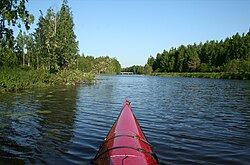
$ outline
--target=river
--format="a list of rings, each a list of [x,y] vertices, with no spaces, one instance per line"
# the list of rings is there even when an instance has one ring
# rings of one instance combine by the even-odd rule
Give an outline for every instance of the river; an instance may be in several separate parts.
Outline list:
[[[131,101],[131,105],[137,119],[160,161],[167,164],[249,164],[250,158],[250,81],[188,78],[158,77],[131,75],[109,76],[98,76],[98,81],[92,85],[81,85],[74,87],[63,87],[29,90],[16,93],[0,94],[0,164],[88,164],[95,155],[100,145],[120,112],[126,97]]]

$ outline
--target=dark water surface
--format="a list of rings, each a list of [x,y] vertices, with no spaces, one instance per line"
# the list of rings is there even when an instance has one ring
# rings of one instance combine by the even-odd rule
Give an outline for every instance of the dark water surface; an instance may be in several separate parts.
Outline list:
[[[243,81],[208,79],[177,78],[134,76],[101,76],[99,81],[95,84],[90,86],[85,85],[74,87],[35,90],[18,93],[0,94],[0,164],[88,164],[95,155],[99,146],[105,137],[119,113],[126,97],[130,99],[132,107],[137,118],[148,139],[152,144],[157,155],[161,162],[168,164],[249,164],[250,160],[250,81]]]

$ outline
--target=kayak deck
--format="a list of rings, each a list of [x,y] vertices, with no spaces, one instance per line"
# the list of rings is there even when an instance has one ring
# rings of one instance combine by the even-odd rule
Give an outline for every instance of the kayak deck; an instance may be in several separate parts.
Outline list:
[[[124,165],[128,164],[132,165],[134,164],[138,165],[145,164],[159,164],[157,158],[152,149],[152,147],[146,138],[140,126],[135,117],[129,102],[127,99],[117,119],[104,141],[95,157],[92,162],[92,164],[100,164],[104,165],[108,164],[108,165],[112,164],[117,165]]]

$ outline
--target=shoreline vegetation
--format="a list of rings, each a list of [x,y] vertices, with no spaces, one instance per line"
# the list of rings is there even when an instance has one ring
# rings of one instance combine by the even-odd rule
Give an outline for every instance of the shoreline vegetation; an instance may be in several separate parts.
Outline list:
[[[79,42],[74,31],[74,21],[71,9],[68,5],[66,0],[64,0],[59,11],[52,8],[47,9],[46,13],[40,13],[36,27],[32,33],[29,33],[29,26],[34,22],[34,16],[27,11],[25,1],[3,1],[3,5],[7,9],[0,11],[1,18],[0,31],[0,93],[5,92],[14,92],[26,89],[45,87],[60,85],[74,85],[88,83],[93,83],[95,79],[95,74],[105,73],[114,74],[119,74],[121,70],[121,66],[119,62],[116,58],[111,58],[107,56],[94,57],[89,55],[79,54]],[[7,25],[11,22],[14,27],[16,22],[20,30],[17,36],[14,36],[13,29]],[[19,24],[23,23],[26,30],[20,28]]]
[[[81,71],[77,69],[73,70],[62,70],[57,73],[49,73],[48,71],[40,69],[39,70],[19,68],[15,68],[11,69],[9,68],[5,68],[0,70],[0,93],[9,92],[14,92],[21,91],[27,89],[37,88],[41,88],[59,85],[63,85],[70,86],[68,85],[86,84],[90,84],[94,82],[95,80],[95,74],[91,73],[86,73]]]
[[[29,27],[34,21],[34,16],[27,11],[25,7],[25,1],[11,1],[3,1],[5,7],[13,10],[3,10],[1,14],[0,35],[0,92],[8,92],[17,91],[39,87],[45,87],[59,85],[74,85],[84,83],[92,83],[95,79],[95,74],[119,74],[121,71],[121,65],[117,59],[106,56],[97,57],[81,54],[79,54],[79,44],[74,29],[73,15],[71,9],[67,4],[67,0],[63,0],[62,5],[59,12],[51,7],[44,14],[41,12],[37,25],[33,33],[28,33]],[[156,57],[150,56],[145,66],[136,65],[127,68],[123,68],[122,71],[155,76],[169,76],[207,78],[236,79],[250,80],[250,31],[241,35],[237,33],[233,36],[220,41],[214,40],[192,45],[182,45],[176,48],[172,47],[169,51],[165,50],[161,53],[157,53]],[[13,30],[6,25],[11,22],[15,26],[24,23],[26,31],[21,30],[15,38],[13,35]],[[19,7],[23,10],[14,10],[15,7]]]
[[[152,76],[156,76],[169,77],[182,77],[199,78],[207,78],[220,79],[224,79],[241,80],[250,80],[250,72],[181,72],[183,73],[177,72],[166,72],[164,73],[152,73],[148,75]]]
[[[195,72],[156,72],[151,70],[153,69],[146,64],[143,68],[143,66],[135,65],[127,68],[123,68],[122,71],[123,72],[133,72],[133,74],[142,74],[150,76],[154,76],[171,77],[181,77],[200,78],[207,78],[222,79],[226,79],[245,80],[250,80],[250,72],[243,71],[233,72],[228,72],[224,71],[220,72],[203,72],[199,71]]]
[[[206,78],[229,79],[233,79],[250,80],[250,29],[246,34],[244,33],[241,35],[237,33],[231,37],[227,37],[225,40],[217,41],[212,40],[197,44],[195,43],[192,45],[182,45],[176,48],[172,47],[169,51],[165,50],[161,53],[157,53],[156,57],[150,56],[144,66],[136,65],[122,69],[123,72],[132,72],[135,74],[143,74],[155,76],[174,76],[183,77]]]

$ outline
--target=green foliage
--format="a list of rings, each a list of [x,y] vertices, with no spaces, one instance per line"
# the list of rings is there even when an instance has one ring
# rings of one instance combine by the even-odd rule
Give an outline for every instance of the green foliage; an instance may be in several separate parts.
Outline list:
[[[45,70],[39,70],[33,71],[35,70],[29,70],[16,68],[12,69],[8,68],[1,68],[0,75],[0,92],[7,91],[15,91],[28,88],[31,88],[35,86],[42,87],[44,86],[46,81],[50,78],[50,75],[46,72],[43,71]]]
[[[119,62],[116,58],[112,58],[112,66],[111,64],[112,68],[112,72],[113,70],[116,74],[120,74],[121,70],[121,66]]]
[[[83,71],[84,72],[91,72],[93,70],[95,62],[95,58],[92,56],[86,56],[86,58],[83,54],[82,56],[78,56],[77,59],[77,67],[78,69]]]
[[[122,72],[133,72],[133,74],[144,74],[144,67],[142,66],[137,65],[133,65],[133,66],[125,68],[122,69]]]
[[[83,54],[83,56],[79,56],[77,59],[77,63],[78,67],[77,68],[85,72],[91,72],[101,74],[119,74],[121,71],[121,66],[119,62],[116,58],[111,58],[107,56],[103,56],[96,58],[95,58],[92,56],[86,56],[86,58]]]
[[[72,85],[86,83],[91,83],[94,79],[94,74],[82,72],[82,71],[76,69],[74,70],[62,70],[58,72],[59,73],[53,75],[51,81],[51,84],[56,85],[54,84],[63,85]]]
[[[152,67],[153,66],[148,65],[147,63],[144,67],[144,74],[149,75],[151,74],[153,70]]]
[[[246,59],[248,60],[244,60],[234,59],[230,61],[224,65],[224,69],[223,70],[227,72],[250,72],[250,60],[249,60],[250,58]]]
[[[195,72],[199,71],[204,72],[216,72],[220,71],[229,72],[249,72],[250,58],[250,31],[246,35],[244,34],[240,35],[237,33],[233,36],[231,38],[227,38],[223,41],[207,41],[206,43],[197,45],[195,44],[186,46],[182,45],[176,49],[177,48],[172,48],[168,51],[165,50],[161,53],[157,53],[155,60],[152,56],[149,56],[147,64],[152,66],[153,72]]]
[[[42,65],[46,67],[44,68],[51,71],[49,72],[53,72],[58,69],[57,64],[57,55],[55,50],[57,46],[56,36],[57,32],[57,19],[58,21],[57,15],[53,9],[51,8],[47,10],[47,13],[42,23],[43,23],[42,27],[43,29],[44,35],[45,45],[43,45],[45,52],[43,53],[44,57],[42,57],[41,62],[46,63]]]
[[[74,28],[73,17],[71,10],[66,1],[64,1],[59,12],[55,12],[52,8],[49,8],[45,16],[41,13],[37,26],[35,33],[32,35],[34,36],[33,40],[33,44],[31,43],[28,45],[34,45],[32,52],[33,56],[32,61],[34,67],[38,68],[42,68],[48,70],[53,73],[64,69],[70,69],[75,66],[78,50],[78,43],[76,40],[76,36],[74,32]]]
[[[26,66],[22,66],[22,68],[13,68],[15,69],[7,68],[1,68],[0,73],[0,92],[8,92],[15,91],[32,88],[37,87],[44,87],[56,85],[72,85],[85,83],[89,83],[93,82],[94,78],[94,74],[89,73],[85,73],[79,70],[64,70],[60,71],[56,74],[52,74],[47,71],[42,69],[36,70],[35,70],[30,67]]]
[[[155,60],[153,56],[151,56],[148,58],[147,65],[148,65],[152,67],[153,67],[154,63]]]
[[[8,67],[12,67],[18,64],[18,60],[16,55],[14,51],[14,48],[8,43],[7,42],[6,44],[7,40],[4,40],[0,41],[0,67],[4,67],[2,66]]]
[[[8,46],[12,47],[13,45],[13,30],[9,27],[12,26],[18,25],[18,27],[21,27],[21,23],[23,22],[27,31],[30,27],[30,24],[32,24],[34,20],[34,16],[28,13],[28,12],[26,9],[25,3],[29,1],[27,0],[1,0],[0,3],[0,39]]]
[[[241,70],[240,71],[250,72],[250,55],[249,58],[245,60],[241,60],[240,67]]]
[[[15,49],[17,58],[18,58],[20,64],[22,65],[26,65],[30,66],[34,64],[34,56],[33,56],[35,53],[34,39],[32,35],[30,34],[28,35],[24,32],[20,31],[16,39]]]
[[[199,70],[199,71],[204,72],[209,72],[210,70],[210,66],[209,68],[208,64],[204,63],[201,63]]]
[[[58,19],[56,23],[55,21],[56,27],[56,32],[55,30],[56,36],[56,49],[57,63],[61,69],[69,68],[71,64],[72,64],[74,59],[77,54],[78,50],[78,43],[76,40],[76,36],[74,32],[74,29],[73,16],[69,6],[67,5],[67,1],[64,0],[61,9],[57,15]]]
[[[240,61],[238,59],[234,59],[225,64],[224,69],[226,72],[235,72],[239,71],[240,67]]]
[[[72,85],[72,84],[89,82],[93,80],[96,73],[119,74],[121,70],[121,65],[117,59],[108,57],[109,56],[95,58],[91,56],[82,56],[78,55],[78,44],[74,30],[73,15],[70,8],[67,4],[67,0],[64,0],[59,12],[55,12],[53,8],[48,9],[45,15],[41,12],[34,34],[30,34],[20,31],[14,42],[14,47],[11,46],[10,31],[12,36],[12,29],[5,29],[5,22],[11,22],[14,26],[20,17],[25,24],[27,29],[28,29],[33,17],[25,10],[25,2],[28,0],[0,1],[0,9],[2,9],[0,15],[0,21],[1,25],[0,27],[2,40],[0,42],[0,91],[13,91],[36,87],[42,87],[52,85]],[[11,17],[13,13],[17,15],[16,17]],[[9,32],[4,33],[4,30],[9,30]],[[5,11],[8,7],[9,11]],[[26,15],[22,15],[24,11]]]

